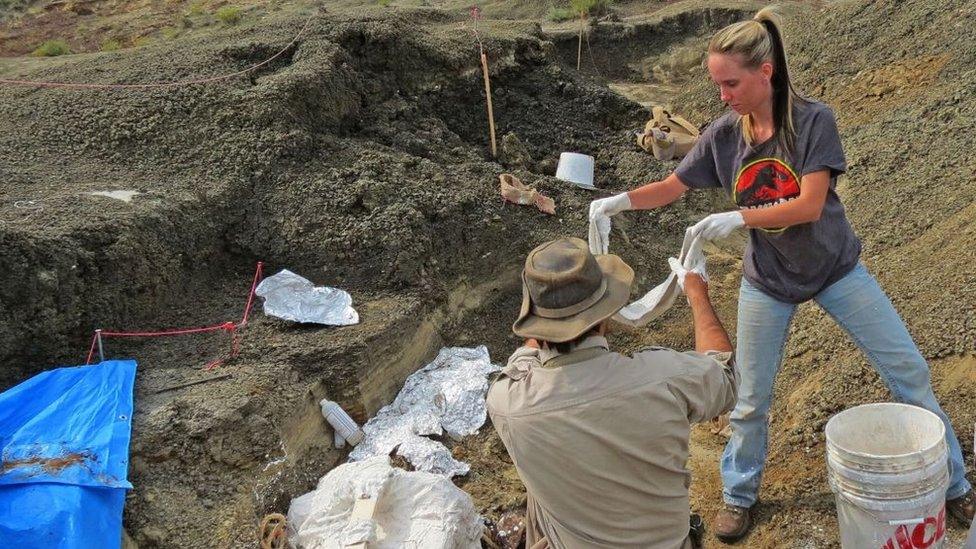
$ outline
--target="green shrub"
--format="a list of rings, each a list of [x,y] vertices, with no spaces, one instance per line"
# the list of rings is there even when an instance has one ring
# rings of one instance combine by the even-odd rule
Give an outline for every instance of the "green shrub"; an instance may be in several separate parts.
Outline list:
[[[170,40],[177,38],[180,34],[180,29],[173,27],[166,27],[161,30],[162,35],[165,39]]]
[[[101,45],[101,51],[116,51],[121,49],[122,45],[120,41],[116,39],[109,39],[104,41]]]
[[[71,53],[70,48],[66,42],[62,40],[50,40],[45,42],[35,50],[34,49],[33,55],[41,57],[52,57]]]
[[[187,16],[200,16],[205,14],[205,9],[203,1],[196,1],[191,3],[187,12]]]
[[[221,22],[227,25],[235,25],[241,20],[241,9],[237,7],[226,6],[219,9],[218,10],[215,15]]]
[[[377,0],[378,4],[383,7],[387,7],[391,5],[392,0]]]
[[[578,14],[573,12],[571,8],[561,8],[551,7],[546,18],[553,22],[560,22],[576,18]]]
[[[0,16],[4,16],[4,12],[22,11],[29,6],[29,0],[0,0]]]
[[[575,16],[581,13],[585,13],[594,16],[605,15],[609,10],[612,0],[570,0],[570,9]]]

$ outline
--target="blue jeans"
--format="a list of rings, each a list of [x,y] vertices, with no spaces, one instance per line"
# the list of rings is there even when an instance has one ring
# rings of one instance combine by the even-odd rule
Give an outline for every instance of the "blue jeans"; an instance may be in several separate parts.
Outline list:
[[[796,308],[795,304],[781,302],[759,290],[743,278],[739,295],[736,357],[741,378],[738,401],[731,415],[732,436],[724,451],[721,463],[724,502],[741,507],[750,507],[756,502],[767,451],[768,417],[774,380],[780,366],[788,328]],[[895,309],[874,278],[861,263],[854,270],[816,295],[814,299],[848,334],[869,359],[897,401],[922,407],[937,414],[945,422],[949,456],[950,481],[946,499],[958,498],[970,489],[965,473],[961,448],[948,418],[939,405],[931,387],[928,367]]]

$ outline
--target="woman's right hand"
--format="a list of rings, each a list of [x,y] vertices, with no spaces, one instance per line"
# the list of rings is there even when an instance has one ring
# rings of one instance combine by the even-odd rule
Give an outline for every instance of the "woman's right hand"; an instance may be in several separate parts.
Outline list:
[[[591,252],[595,254],[608,254],[608,242],[611,225],[610,217],[624,211],[631,209],[632,205],[627,192],[606,198],[595,200],[590,203],[588,239]]]

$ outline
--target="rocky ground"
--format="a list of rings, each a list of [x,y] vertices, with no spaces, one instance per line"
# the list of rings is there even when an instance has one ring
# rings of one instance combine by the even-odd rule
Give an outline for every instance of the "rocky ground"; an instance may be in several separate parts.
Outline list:
[[[598,187],[617,192],[667,174],[674,164],[658,162],[635,147],[631,138],[648,114],[641,104],[667,103],[697,123],[718,115],[723,107],[699,65],[705,39],[714,29],[752,13],[758,5],[745,2],[626,2],[589,28],[581,72],[576,72],[576,26],[546,22],[543,3],[488,2],[476,31],[463,5],[446,2],[287,4],[238,3],[240,20],[230,25],[215,17],[221,2],[15,2],[0,20],[0,78],[110,84],[176,81],[239,71],[298,41],[273,62],[247,75],[212,84],[145,90],[85,90],[0,86],[0,257],[8,269],[0,293],[0,379],[5,387],[53,365],[82,363],[92,329],[149,329],[210,324],[239,318],[257,260],[351,292],[364,322],[354,327],[322,329],[289,325],[258,315],[241,333],[241,353],[210,374],[199,367],[230,348],[226,334],[151,341],[109,341],[110,356],[134,356],[139,361],[126,529],[141,547],[254,547],[258,519],[311,487],[345,455],[329,447],[330,436],[315,403],[329,395],[362,422],[395,395],[403,379],[445,345],[487,345],[495,361],[503,361],[516,343],[508,330],[519,301],[517,269],[526,251],[547,238],[585,232],[585,210],[593,195],[552,178],[559,151],[574,150],[595,155]],[[875,3],[859,0],[785,5],[789,50],[798,88],[830,104],[838,115],[850,169],[839,190],[864,246],[864,260],[891,296],[930,363],[936,391],[953,421],[971,465],[976,410],[976,306],[973,297],[973,137],[976,46],[971,35],[976,9],[966,1]],[[825,474],[822,429],[830,415],[854,404],[890,398],[877,376],[837,327],[816,306],[803,306],[794,322],[772,414],[770,457],[756,529],[744,547],[837,547],[837,525]],[[691,193],[667,210],[622,215],[612,246],[637,270],[640,290],[662,278],[685,225],[728,204],[721,195]],[[519,506],[525,496],[496,435],[489,429],[456,444],[454,454],[473,463],[472,473],[459,481],[489,518]],[[717,461],[723,442],[702,428],[693,438],[693,506],[708,519],[720,505]],[[692,336],[686,309],[679,307],[644,330],[620,330],[613,342],[625,350],[650,343],[689,348]],[[740,266],[737,247],[730,243],[712,253],[713,290],[721,317],[733,328]],[[556,216],[500,202],[497,176],[508,171],[556,199]],[[501,158],[490,158],[477,37],[481,37],[490,65]],[[78,54],[49,58],[24,56],[50,37],[63,37]],[[224,374],[233,377],[174,391],[157,392],[172,385]],[[89,193],[106,190],[138,191],[130,203]],[[104,48],[111,37],[122,49]]]

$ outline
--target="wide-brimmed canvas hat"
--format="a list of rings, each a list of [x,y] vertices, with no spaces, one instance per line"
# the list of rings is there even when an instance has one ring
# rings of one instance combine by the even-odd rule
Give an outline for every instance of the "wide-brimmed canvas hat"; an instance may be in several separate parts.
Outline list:
[[[523,338],[534,338],[556,343],[573,340],[613,315],[628,302],[635,272],[620,258],[611,254],[595,256],[590,253],[586,242],[578,238],[561,238],[543,244],[532,250],[527,257],[522,275],[523,285],[523,300],[518,318],[513,325],[513,332]]]

